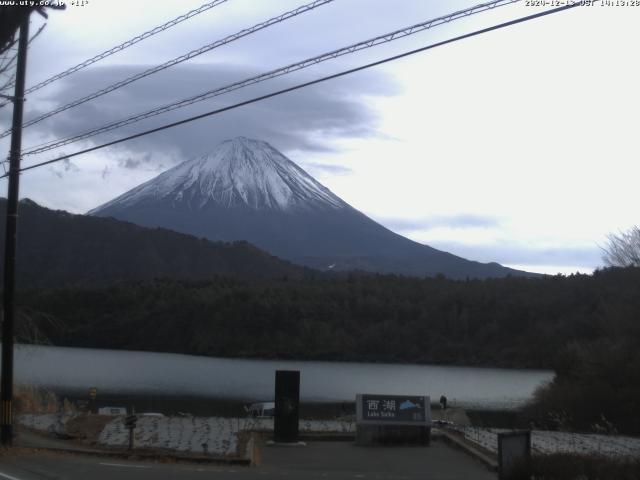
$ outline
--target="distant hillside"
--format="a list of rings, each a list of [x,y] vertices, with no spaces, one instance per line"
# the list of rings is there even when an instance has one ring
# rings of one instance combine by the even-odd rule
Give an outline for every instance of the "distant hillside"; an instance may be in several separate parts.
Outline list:
[[[123,280],[147,280],[163,277],[198,280],[224,275],[245,278],[300,278],[310,271],[281,260],[245,242],[214,242],[160,228],[152,229],[113,219],[71,214],[65,211],[55,211],[40,206],[28,199],[20,202],[17,259],[17,288],[32,288],[68,285],[104,285]],[[4,219],[0,223],[0,248],[4,249],[5,224]],[[0,212],[6,212],[6,199],[0,199]]]

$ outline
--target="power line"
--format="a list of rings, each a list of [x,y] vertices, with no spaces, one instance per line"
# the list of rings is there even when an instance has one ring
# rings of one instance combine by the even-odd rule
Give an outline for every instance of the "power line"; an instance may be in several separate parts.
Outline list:
[[[374,62],[290,87],[228,106],[145,131],[73,153],[25,167],[21,168],[20,172],[29,170],[68,159],[77,156],[131,140],[164,130],[228,111],[300,89],[351,74],[360,71],[387,63],[435,48],[469,38],[559,12],[580,6],[580,3],[574,3],[553,9],[522,17],[468,33],[449,39]],[[0,178],[5,178],[7,174],[0,176]]]
[[[0,86],[0,92],[11,89],[15,84],[14,77],[14,73],[9,73],[12,69],[13,64],[17,58],[17,55],[11,58],[0,60],[0,75],[7,77],[7,81]],[[0,105],[0,108],[9,104],[11,100]]]
[[[283,67],[221,87],[144,112],[135,115],[89,131],[59,140],[55,140],[31,147],[23,155],[31,155],[44,152],[143,120],[180,108],[274,78],[315,65],[319,63],[381,44],[386,43],[462,18],[488,10],[515,3],[521,0],[495,0],[429,20],[363,41]]]
[[[315,0],[310,3],[301,6],[277,16],[219,40],[194,50],[140,73],[108,86],[100,90],[62,106],[24,123],[22,127],[27,127],[40,122],[52,116],[67,110],[99,97],[141,79],[198,56],[219,47],[232,42],[266,28],[312,10],[323,5],[333,2],[335,0]],[[0,138],[7,136],[12,130],[8,130],[0,134]]]
[[[165,30],[228,1],[229,0],[214,0],[173,19],[165,23],[139,35],[78,64],[39,83],[27,89],[24,93],[28,94],[40,89],[49,84],[63,78],[87,67],[101,60],[121,51]],[[6,104],[0,104],[1,107]]]

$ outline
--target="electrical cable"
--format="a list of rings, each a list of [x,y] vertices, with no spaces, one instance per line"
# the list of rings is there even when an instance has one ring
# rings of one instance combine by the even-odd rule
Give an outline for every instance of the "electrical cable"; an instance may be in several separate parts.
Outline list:
[[[139,35],[78,64],[43,81],[27,89],[24,94],[31,93],[49,84],[87,67],[101,60],[121,51],[165,30],[206,11],[228,1],[229,0],[214,0],[173,19],[165,23]],[[0,104],[1,107],[6,104]]]
[[[519,18],[488,27],[455,37],[374,62],[290,87],[228,106],[145,131],[73,153],[25,167],[21,168],[21,172],[62,161],[84,154],[164,130],[251,104],[320,83],[337,78],[403,58],[438,47],[493,31],[580,6],[580,3],[575,3]],[[5,173],[0,179],[9,176]]]
[[[323,5],[333,2],[335,0],[314,0],[314,1],[260,23],[207,45],[191,51],[157,66],[134,75],[108,86],[100,90],[43,114],[36,118],[23,123],[23,128],[36,124],[50,117],[67,110],[75,107],[125,86],[136,81],[191,59],[214,49],[232,42],[266,28],[312,10]],[[8,129],[0,134],[0,139],[10,134],[12,130]]]
[[[47,25],[46,23],[41,25],[37,31],[29,40],[29,46],[43,31]],[[4,85],[0,87],[0,91],[11,88],[15,86],[15,78],[12,76],[8,82]],[[0,65],[0,74],[5,74],[5,69],[11,67],[12,60],[7,66]],[[0,109],[7,105],[11,103],[11,101],[6,101],[8,102],[0,103]]]
[[[139,121],[218,96],[283,75],[315,65],[319,63],[381,44],[386,43],[462,18],[488,10],[515,3],[522,0],[495,0],[426,21],[363,41],[283,67],[221,87],[144,112],[126,118],[61,140],[54,140],[30,147],[22,155],[31,155],[44,152],[131,124]]]

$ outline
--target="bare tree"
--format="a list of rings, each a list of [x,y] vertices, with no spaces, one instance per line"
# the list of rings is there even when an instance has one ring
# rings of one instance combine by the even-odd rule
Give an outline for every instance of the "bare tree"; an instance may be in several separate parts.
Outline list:
[[[621,232],[618,234],[608,234],[608,244],[602,248],[603,252],[602,258],[606,266],[615,266],[619,267],[636,266],[640,266],[640,227],[635,226],[625,232]]]
[[[64,10],[66,5],[52,2],[45,6],[40,5],[28,6],[15,5],[13,6],[0,6],[0,55],[9,50],[16,42],[16,34],[23,19],[29,17],[31,13],[35,11],[45,18],[49,18],[45,9]],[[32,2],[36,4],[41,2]]]

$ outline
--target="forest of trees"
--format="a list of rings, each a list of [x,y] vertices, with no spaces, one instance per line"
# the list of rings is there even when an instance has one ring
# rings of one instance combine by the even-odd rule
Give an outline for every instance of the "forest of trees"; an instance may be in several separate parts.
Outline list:
[[[418,279],[394,276],[352,274],[342,278],[251,280],[220,278],[197,282],[170,280],[118,284],[107,288],[71,288],[23,291],[18,298],[22,316],[55,345],[159,351],[215,356],[238,357],[424,363],[555,369],[557,379],[537,396],[537,404],[527,412],[537,423],[586,429],[609,422],[619,431],[640,433],[637,407],[640,403],[640,294],[640,268],[612,268],[585,275],[457,281],[440,278]]]
[[[638,323],[640,268],[598,270],[594,275],[555,276],[535,279],[511,278],[489,280],[453,281],[442,278],[417,279],[390,275],[352,275],[342,278],[251,280],[221,278],[198,282],[170,280],[118,284],[105,288],[70,288],[24,291],[18,302],[35,316],[38,312],[56,320],[56,328],[49,328],[46,321],[38,322],[42,333],[57,345],[149,350],[215,356],[404,362],[539,368],[554,368],[561,352],[576,343],[637,338],[640,334]]]

